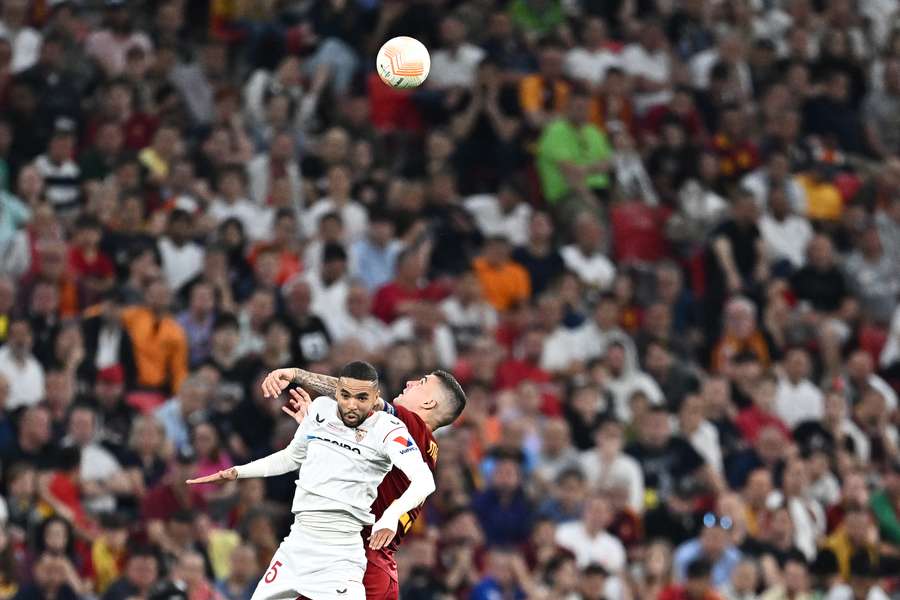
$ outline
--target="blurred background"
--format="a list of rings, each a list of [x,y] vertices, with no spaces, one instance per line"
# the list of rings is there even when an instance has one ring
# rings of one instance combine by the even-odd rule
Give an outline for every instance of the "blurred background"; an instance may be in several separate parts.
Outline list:
[[[462,381],[470,401],[461,421],[439,434],[438,488],[398,555],[403,600],[882,600],[900,595],[900,470],[897,391],[900,375],[900,3],[890,0],[0,0],[0,600],[248,599],[291,520],[292,476],[186,489],[182,481],[266,455],[291,439],[296,424],[258,390],[265,372],[290,365],[330,374],[352,358],[376,363],[388,398],[430,369],[449,369]],[[396,35],[416,36],[431,50],[432,72],[422,88],[401,92],[384,86],[373,72],[380,44]]]

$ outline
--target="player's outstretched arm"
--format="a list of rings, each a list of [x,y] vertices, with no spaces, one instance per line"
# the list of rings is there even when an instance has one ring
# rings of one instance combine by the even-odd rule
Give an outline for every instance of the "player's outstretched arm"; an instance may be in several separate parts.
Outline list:
[[[373,526],[369,542],[371,548],[377,550],[388,544],[393,539],[401,515],[418,506],[436,489],[432,472],[424,461],[420,452],[405,426],[400,426],[386,436],[386,449],[394,464],[398,468],[406,475],[410,482],[404,493],[391,504]],[[398,443],[401,439],[404,443]]]
[[[218,471],[218,472],[210,475],[188,480],[185,482],[188,484],[196,484],[209,483],[223,481],[231,481],[238,478],[238,474],[236,468],[233,467],[228,469]]]

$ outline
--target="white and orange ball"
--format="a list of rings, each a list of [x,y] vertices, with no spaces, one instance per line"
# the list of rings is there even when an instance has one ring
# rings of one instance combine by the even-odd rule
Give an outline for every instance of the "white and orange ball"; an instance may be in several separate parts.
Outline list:
[[[431,64],[428,50],[421,42],[414,38],[405,36],[399,36],[387,41],[379,50],[376,60],[376,69],[379,76],[387,85],[396,88],[412,88],[421,85],[428,76]]]

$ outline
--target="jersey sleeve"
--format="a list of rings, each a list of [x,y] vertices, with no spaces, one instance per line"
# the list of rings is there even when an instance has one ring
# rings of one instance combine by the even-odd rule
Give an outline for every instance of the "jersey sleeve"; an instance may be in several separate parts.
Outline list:
[[[373,530],[385,528],[395,531],[401,515],[421,504],[435,489],[434,479],[431,471],[422,456],[407,427],[396,418],[389,418],[382,441],[382,451],[391,461],[409,480],[409,485],[402,495],[394,501],[385,510],[378,523],[373,526]]]
[[[431,430],[425,422],[415,413],[401,406],[394,406],[394,414],[407,428],[411,437],[413,442],[417,445],[426,463],[433,472],[435,470],[438,453],[438,445]]]

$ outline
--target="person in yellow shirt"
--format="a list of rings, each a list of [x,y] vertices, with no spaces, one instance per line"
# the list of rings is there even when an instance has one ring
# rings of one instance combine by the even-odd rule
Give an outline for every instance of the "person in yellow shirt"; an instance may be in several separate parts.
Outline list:
[[[142,167],[147,170],[150,179],[156,182],[163,182],[168,176],[170,168],[181,152],[182,145],[180,132],[177,126],[163,122],[159,127],[154,135],[151,145],[140,151],[138,159]]]
[[[101,533],[93,542],[91,546],[91,561],[93,569],[93,577],[96,591],[102,595],[109,587],[115,581],[121,576],[125,564],[128,536],[127,522],[116,513],[102,515],[100,520],[102,529]]]
[[[128,307],[122,310],[122,321],[133,342],[138,384],[141,387],[175,394],[188,373],[188,348],[187,337],[183,329],[169,313],[171,294],[167,284],[160,278],[150,283],[145,290],[146,304]]]
[[[880,557],[878,530],[867,508],[863,506],[854,506],[847,509],[843,523],[825,541],[825,548],[831,550],[837,559],[840,574],[844,581],[849,581],[851,574],[851,559],[857,552],[867,552],[875,565]]]
[[[502,312],[521,301],[529,299],[531,292],[531,286],[530,277],[525,268],[511,259],[511,247],[509,242],[504,236],[492,236],[485,242],[481,256],[473,260],[473,269],[481,285],[485,299],[497,310]]]

